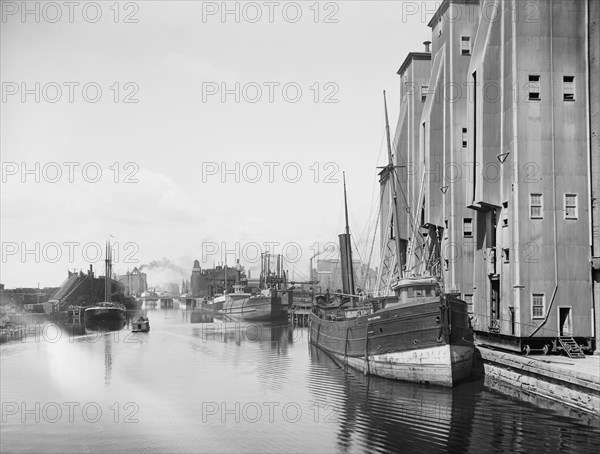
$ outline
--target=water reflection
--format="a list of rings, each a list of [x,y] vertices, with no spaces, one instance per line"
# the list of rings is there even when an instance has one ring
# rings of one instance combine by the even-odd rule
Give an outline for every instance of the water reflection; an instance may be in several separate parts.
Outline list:
[[[103,320],[105,321],[91,323],[87,322],[84,324],[86,334],[97,332],[109,332],[122,330],[125,326],[129,325],[127,320]]]
[[[104,338],[104,349],[105,371],[105,385],[110,385],[112,373],[112,339],[106,335]]]
[[[347,452],[365,449],[376,451],[384,451],[391,446],[402,446],[405,450],[429,452],[433,449],[439,450],[452,445],[451,440],[458,439],[462,442],[454,447],[453,452],[461,452],[464,446],[464,441],[468,439],[472,425],[473,414],[462,410],[469,407],[465,401],[466,396],[472,404],[477,398],[478,390],[459,388],[450,389],[422,386],[417,384],[397,382],[376,377],[366,376],[351,369],[344,373],[343,369],[321,350],[311,346],[310,354],[313,361],[309,378],[308,386],[315,399],[323,405],[324,411],[328,405],[335,413],[339,422],[337,437],[340,451]]]
[[[181,317],[182,321],[189,323],[212,323],[214,320],[214,315],[212,311],[200,309],[196,310],[185,310],[185,309],[181,311]]]
[[[202,310],[159,308],[149,314],[153,331],[137,335],[126,328],[110,332],[92,331],[84,327],[70,327],[70,336],[62,336],[57,342],[41,339],[1,347],[2,402],[24,402],[31,409],[39,401],[42,409],[49,402],[79,402],[80,408],[89,403],[101,407],[104,416],[96,425],[81,418],[72,425],[65,417],[57,423],[38,424],[30,417],[23,424],[20,415],[9,416],[0,436],[0,450],[10,452],[219,452],[516,452],[593,452],[600,443],[600,430],[551,409],[543,409],[480,380],[450,390],[366,376],[352,369],[346,370],[320,350],[308,345],[307,328],[292,328],[285,324],[229,323]],[[260,407],[265,412],[259,421],[246,421],[242,410],[226,415],[221,411]],[[134,402],[138,424],[124,424],[122,420]],[[287,403],[302,413],[300,420],[292,421],[295,412],[281,412]],[[267,404],[276,404],[274,422],[268,419]],[[208,414],[201,412],[206,403],[219,412]],[[115,423],[115,403],[119,403],[119,420]]]
[[[539,407],[530,405],[513,388],[508,394],[500,394],[485,381],[480,380],[449,389],[393,381],[364,375],[352,369],[346,370],[322,351],[311,345],[310,350],[311,362],[308,386],[315,399],[322,405],[326,414],[338,416],[337,444],[341,453],[359,450],[386,452],[392,447],[401,447],[403,452],[486,452],[492,448],[498,452],[595,452],[600,435],[597,429],[586,434],[586,419],[575,420],[554,412],[540,413]]]

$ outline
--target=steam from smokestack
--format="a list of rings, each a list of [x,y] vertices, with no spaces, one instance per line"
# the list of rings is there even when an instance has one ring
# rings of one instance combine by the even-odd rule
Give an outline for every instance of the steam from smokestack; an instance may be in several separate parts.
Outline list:
[[[147,274],[148,278],[147,279],[149,287],[161,286],[165,287],[169,284],[174,283],[179,283],[183,279],[188,279],[191,272],[175,264],[168,259],[163,257],[161,260],[154,260],[149,263],[141,265],[138,269]]]
[[[147,264],[143,264],[138,268],[140,271],[144,270],[149,271],[147,270],[152,270],[160,268],[164,269],[168,269],[181,274],[184,275],[188,274],[186,270],[170,261],[168,258],[163,258],[158,261],[154,260]]]

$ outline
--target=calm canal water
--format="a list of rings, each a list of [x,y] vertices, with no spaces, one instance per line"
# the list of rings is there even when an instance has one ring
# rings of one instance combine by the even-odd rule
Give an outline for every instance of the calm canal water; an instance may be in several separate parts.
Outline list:
[[[528,452],[593,453],[600,447],[599,420],[544,406],[497,384],[481,381],[466,384],[451,390],[402,383],[370,377],[338,367],[328,356],[308,344],[306,328],[211,322],[206,314],[175,309],[148,310],[152,332],[132,334],[126,329],[115,333],[74,334],[50,325],[41,335],[0,345],[2,420],[0,435],[0,452],[141,452],[317,452],[321,453],[354,452]]]

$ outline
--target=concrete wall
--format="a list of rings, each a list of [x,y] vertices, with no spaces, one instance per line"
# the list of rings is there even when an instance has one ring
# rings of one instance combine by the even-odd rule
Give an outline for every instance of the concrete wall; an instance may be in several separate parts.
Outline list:
[[[399,161],[413,159],[423,166],[423,173],[406,174],[407,207],[413,204],[416,224],[443,227],[442,258],[446,291],[457,291],[464,298],[473,294],[474,327],[483,331],[492,330],[516,338],[559,336],[562,323],[559,311],[569,309],[570,330],[562,333],[582,337],[593,336],[592,285],[590,273],[592,227],[589,190],[600,191],[589,167],[598,171],[599,72],[598,67],[598,2],[559,0],[480,0],[445,0],[431,21],[432,47],[428,95],[419,120],[411,124],[415,111],[410,104],[402,105],[394,141]],[[577,194],[577,219],[568,219],[565,214],[565,194]],[[542,218],[531,217],[531,194],[543,194]],[[532,316],[532,295],[544,294],[545,306],[541,317]],[[574,76],[574,100],[564,99],[564,76]],[[462,37],[470,37],[471,55],[462,55]],[[465,219],[472,219],[473,238],[464,237]],[[401,77],[412,77],[416,64],[401,67]],[[408,216],[401,227],[402,236],[412,237]],[[600,221],[595,219],[593,236],[597,245]],[[588,98],[588,72],[596,95]],[[528,99],[533,88],[539,88],[539,100]],[[417,246],[412,252],[418,261],[422,253]],[[529,76],[539,76],[539,82],[531,84]],[[596,276],[596,289],[600,292],[600,277]],[[593,59],[588,59],[588,42],[594,42],[589,51]]]
[[[589,213],[587,205],[590,195],[588,190],[586,105],[587,89],[585,82],[586,62],[585,48],[586,3],[562,0],[513,3],[489,0],[482,7],[495,4],[501,12],[499,16],[480,25],[474,58],[469,71],[476,74],[478,84],[470,117],[476,134],[471,152],[479,165],[473,187],[474,198],[472,208],[479,210],[474,278],[475,293],[474,306],[478,315],[478,329],[487,329],[492,318],[500,318],[500,333],[519,336],[556,337],[559,333],[559,307],[570,308],[571,334],[578,336],[591,336]],[[567,193],[578,194],[578,216],[576,220],[565,219],[564,198]],[[500,286],[499,313],[492,313],[490,271],[494,267]],[[532,193],[543,194],[543,219],[532,219],[530,215],[530,197]],[[544,317],[532,319],[532,294],[544,294],[546,303]],[[575,101],[563,101],[563,79],[565,75],[575,76]],[[540,101],[529,101],[530,75],[539,75]],[[491,85],[501,87],[499,98],[489,94]],[[495,248],[495,262],[490,264],[489,247]],[[498,160],[505,155],[505,163]]]
[[[596,354],[600,354],[600,2],[593,0],[587,0],[588,12],[588,67],[590,122],[589,136],[590,140],[590,167],[591,171],[590,182],[592,197],[590,205],[592,212],[591,228],[592,232],[592,252],[593,260],[592,264],[593,296],[595,307],[595,320]]]

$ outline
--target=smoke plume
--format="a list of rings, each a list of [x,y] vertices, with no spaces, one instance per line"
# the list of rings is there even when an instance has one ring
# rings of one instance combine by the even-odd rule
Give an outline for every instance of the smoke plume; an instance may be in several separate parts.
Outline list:
[[[165,257],[159,260],[154,260],[149,263],[141,265],[138,269],[147,275],[148,288],[166,288],[168,284],[173,283],[181,284],[182,279],[189,279],[189,275],[191,274],[191,270],[187,270],[175,264]]]

